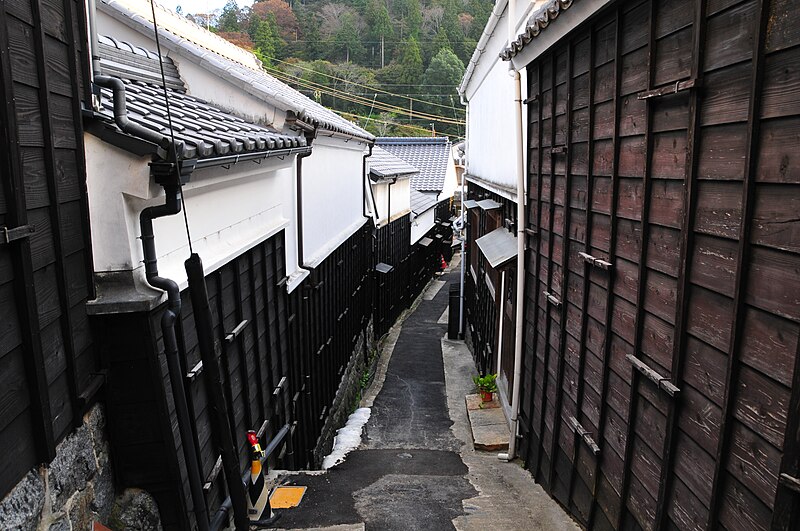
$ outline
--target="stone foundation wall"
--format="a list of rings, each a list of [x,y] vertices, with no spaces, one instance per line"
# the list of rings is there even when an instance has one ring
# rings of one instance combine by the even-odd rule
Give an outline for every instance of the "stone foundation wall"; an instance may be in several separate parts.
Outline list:
[[[58,445],[55,459],[50,463],[31,470],[0,503],[0,527],[4,530],[90,531],[96,522],[113,530],[161,530],[157,506],[146,492],[134,489],[130,489],[116,496],[108,442],[106,436],[104,407],[98,403],[85,415],[83,425],[76,429]]]
[[[313,451],[314,465],[318,469],[321,465],[323,458],[331,452],[336,431],[346,423],[348,417],[357,406],[362,390],[362,377],[366,374],[369,379],[374,372],[374,362],[377,358],[373,324],[371,319],[365,333],[360,335],[344,374],[329,414]]]

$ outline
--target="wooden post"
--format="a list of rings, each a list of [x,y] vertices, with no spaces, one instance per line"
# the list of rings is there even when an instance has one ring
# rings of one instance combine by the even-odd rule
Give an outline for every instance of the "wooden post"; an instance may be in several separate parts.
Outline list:
[[[723,483],[722,478],[727,464],[730,444],[732,419],[740,366],[739,360],[746,307],[746,295],[749,269],[751,224],[755,205],[754,200],[761,124],[760,115],[762,103],[762,83],[764,75],[764,52],[770,0],[758,0],[758,24],[754,33],[752,63],[752,77],[748,110],[748,122],[745,157],[745,171],[742,189],[742,213],[740,222],[734,297],[734,314],[730,333],[720,431],[715,456],[715,466],[707,525],[707,529],[716,529]]]
[[[20,333],[24,350],[25,369],[31,402],[29,408],[31,417],[37,456],[43,462],[50,462],[55,456],[55,440],[53,431],[49,392],[46,375],[32,263],[30,238],[22,238],[11,243],[4,244],[12,256],[15,298],[18,310]],[[28,225],[27,206],[18,132],[17,113],[9,52],[8,17],[4,2],[0,7],[0,66],[2,70],[0,91],[5,103],[0,109],[0,120],[6,127],[0,127],[0,140],[5,147],[0,155],[0,165],[7,176],[3,179],[3,183],[8,212],[5,218],[5,225],[12,228]],[[43,115],[48,110],[42,110]]]
[[[706,32],[706,0],[698,0],[695,4],[695,15],[693,25],[693,41],[691,74],[690,80],[694,82],[694,88],[690,94],[685,181],[683,201],[684,207],[684,214],[681,226],[683,240],[680,253],[672,359],[671,375],[673,383],[678,387],[682,387],[683,371],[687,340],[686,328],[687,326],[691,270],[694,247],[694,227],[697,199],[697,177],[699,160],[700,114],[701,103],[699,87],[702,87]],[[677,420],[680,416],[682,400],[672,400],[670,404],[667,418],[666,437],[663,454],[655,524],[656,530],[663,529],[667,524],[667,517],[671,488],[675,476],[672,470],[676,442]]]
[[[618,7],[615,14],[615,34],[613,115],[612,150],[613,156],[611,174],[610,229],[608,262],[616,264],[616,250],[618,231],[619,174],[619,160],[620,150],[619,127],[621,113],[620,90],[622,74],[622,38],[623,32],[621,7]],[[605,454],[605,428],[610,406],[607,402],[611,367],[611,351],[614,289],[617,275],[610,275],[607,287],[605,317],[605,333],[602,351],[602,371],[600,395],[600,412],[598,424],[598,442],[601,452],[595,464],[591,491],[592,499],[588,519],[588,528],[594,525],[598,505],[597,492]],[[623,510],[625,500],[620,497],[620,514]],[[593,165],[593,158],[590,158],[588,164]]]
[[[641,240],[638,269],[638,281],[635,306],[636,312],[634,325],[635,329],[634,342],[632,355],[637,357],[641,351],[643,331],[644,304],[648,275],[647,261],[649,236],[649,227],[648,218],[650,211],[652,181],[651,177],[653,143],[652,118],[653,114],[652,99],[647,99],[645,134],[645,157],[640,216]],[[632,469],[631,462],[633,458],[633,439],[636,435],[635,426],[639,395],[640,372],[632,365],[631,370],[631,380],[624,458],[624,471],[621,498],[622,505],[616,527],[622,529],[631,479]],[[649,0],[647,87],[652,87],[654,78],[655,62],[655,20],[657,0]]]

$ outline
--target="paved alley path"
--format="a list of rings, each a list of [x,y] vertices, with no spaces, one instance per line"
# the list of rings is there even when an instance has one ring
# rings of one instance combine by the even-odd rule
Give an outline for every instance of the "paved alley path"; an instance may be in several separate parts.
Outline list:
[[[516,464],[503,463],[493,454],[473,451],[464,405],[464,395],[473,391],[474,364],[464,343],[445,340],[446,324],[438,322],[447,307],[450,282],[459,279],[457,270],[428,285],[427,296],[439,287],[434,297],[423,296],[415,310],[404,320],[398,336],[395,328],[387,341],[391,357],[376,377],[377,396],[365,398],[372,412],[363,433],[361,446],[349,454],[344,462],[324,473],[292,475],[287,483],[309,487],[299,509],[284,510],[277,526],[285,529],[384,530],[521,529],[578,529],[565,514],[533,481],[529,474]],[[449,360],[446,372],[443,359]]]

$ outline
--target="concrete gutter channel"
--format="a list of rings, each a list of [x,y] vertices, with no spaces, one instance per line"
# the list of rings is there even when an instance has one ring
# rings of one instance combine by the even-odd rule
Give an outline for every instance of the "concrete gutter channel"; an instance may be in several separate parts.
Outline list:
[[[445,338],[446,322],[440,319],[448,304],[447,283],[457,280],[458,261],[456,256],[442,278],[434,280],[384,339],[375,376],[359,407],[371,407],[371,415],[363,431],[361,445],[347,456],[344,462],[324,472],[280,472],[277,481],[282,484],[308,486],[299,508],[283,510],[278,524],[283,529],[311,529],[336,531],[373,530],[575,530],[579,528],[564,510],[540,488],[519,461],[508,463],[499,460],[496,453],[475,451],[464,397],[475,392],[471,377],[476,373],[472,356],[463,341],[450,341]]]

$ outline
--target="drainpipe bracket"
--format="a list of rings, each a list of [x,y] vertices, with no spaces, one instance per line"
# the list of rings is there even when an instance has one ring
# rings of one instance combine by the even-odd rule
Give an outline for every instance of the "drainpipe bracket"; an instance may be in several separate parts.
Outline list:
[[[197,159],[185,159],[177,162],[177,163],[165,161],[155,161],[150,163],[151,173],[156,183],[162,186],[176,185],[181,186],[189,182],[191,175],[195,168],[197,163]]]

